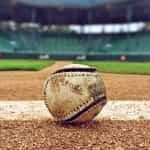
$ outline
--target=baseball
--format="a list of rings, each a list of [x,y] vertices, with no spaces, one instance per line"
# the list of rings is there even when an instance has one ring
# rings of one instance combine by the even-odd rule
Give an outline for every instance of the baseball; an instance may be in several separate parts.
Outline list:
[[[44,85],[44,91],[45,103],[49,111],[52,115],[55,121],[59,121],[67,123],[78,122],[84,122],[92,120],[102,109],[103,107],[106,103],[106,91],[103,80],[102,79],[99,73],[97,72],[95,68],[84,65],[76,64],[71,64],[73,65],[68,65],[64,67],[57,70],[49,76]]]

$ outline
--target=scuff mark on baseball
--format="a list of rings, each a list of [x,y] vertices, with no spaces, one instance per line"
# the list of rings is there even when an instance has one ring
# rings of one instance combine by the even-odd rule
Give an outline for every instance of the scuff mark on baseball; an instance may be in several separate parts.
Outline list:
[[[102,109],[106,103],[107,100],[106,95],[106,89],[103,81],[100,75],[96,70],[95,68],[84,65],[76,64],[71,64],[73,65],[68,65],[61,68],[57,70],[49,76],[44,85],[44,91],[45,103],[48,109],[54,118],[55,121],[68,122],[66,123],[79,122],[84,122],[92,120]]]

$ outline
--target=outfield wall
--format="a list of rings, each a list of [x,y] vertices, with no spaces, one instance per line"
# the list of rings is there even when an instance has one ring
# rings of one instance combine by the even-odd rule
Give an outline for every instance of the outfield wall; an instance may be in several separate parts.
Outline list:
[[[115,61],[121,61],[121,55],[89,55],[85,56],[75,55],[53,55],[31,54],[22,54],[16,53],[18,54],[12,53],[1,53],[0,55],[0,59],[43,59],[60,60],[101,60],[106,61],[110,60]],[[150,61],[150,55],[126,55],[126,61],[141,61],[143,62]]]

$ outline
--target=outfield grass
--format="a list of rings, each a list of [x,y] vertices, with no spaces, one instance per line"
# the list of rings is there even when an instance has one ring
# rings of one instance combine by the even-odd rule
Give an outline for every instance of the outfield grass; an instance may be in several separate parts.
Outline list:
[[[0,71],[9,71],[22,70],[33,71],[37,71],[49,66],[53,64],[54,63],[53,61],[45,60],[17,60],[13,59],[15,60],[11,60],[3,59],[5,60],[0,60]]]
[[[109,61],[103,62],[105,61],[75,61],[75,63],[83,64],[92,66],[97,68],[98,71],[107,73],[111,73],[128,74],[137,74],[150,75],[150,61],[149,63],[135,62],[118,62],[112,61],[114,62]]]

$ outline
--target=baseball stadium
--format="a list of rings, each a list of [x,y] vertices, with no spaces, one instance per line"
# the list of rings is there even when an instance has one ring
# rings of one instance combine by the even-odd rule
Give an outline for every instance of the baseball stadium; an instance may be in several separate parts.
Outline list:
[[[0,150],[71,150],[150,150],[150,0],[62,0],[57,1],[53,0],[4,0],[0,2]],[[65,119],[65,123],[53,119],[61,116],[72,116]],[[77,121],[83,118],[89,121],[82,123],[70,123],[69,120]],[[90,120],[87,119],[91,114],[93,118]],[[104,99],[108,101],[104,103],[100,103]],[[97,111],[98,106],[103,109]],[[98,94],[102,94],[101,100]]]

